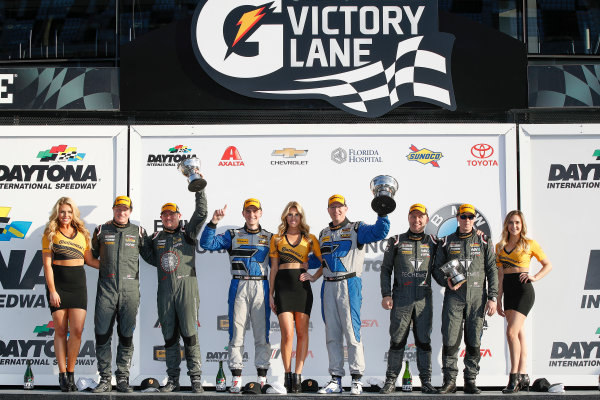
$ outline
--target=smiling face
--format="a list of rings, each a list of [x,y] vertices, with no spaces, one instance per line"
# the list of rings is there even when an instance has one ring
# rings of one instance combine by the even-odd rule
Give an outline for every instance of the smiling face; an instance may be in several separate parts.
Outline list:
[[[242,214],[246,222],[247,228],[252,229],[258,229],[259,225],[259,221],[262,215],[262,210],[253,205],[243,208]]]
[[[409,227],[411,232],[416,233],[421,233],[424,231],[427,224],[429,220],[428,216],[420,211],[416,210],[411,211],[408,216]]]
[[[508,221],[507,226],[508,232],[509,232],[511,236],[520,236],[522,229],[522,221],[520,216],[516,214],[515,213]]]
[[[63,204],[59,207],[58,218],[59,224],[64,227],[70,226],[72,221],[73,216],[73,212],[72,207],[68,204]]]
[[[131,210],[129,207],[122,205],[118,205],[114,207],[113,208],[113,218],[116,223],[122,225],[126,224],[129,220],[131,214]]]
[[[286,220],[288,228],[297,229],[298,229],[302,220],[302,216],[298,211],[296,207],[291,207],[286,217]]]
[[[341,203],[337,202],[332,202],[328,207],[328,212],[332,221],[333,225],[338,225],[342,223],[345,219],[348,208],[347,206]]]
[[[457,216],[459,230],[460,233],[468,233],[472,231],[473,229],[475,219],[475,215],[474,215],[470,213],[463,213]]]
[[[164,228],[171,230],[175,230],[178,226],[180,221],[180,215],[178,212],[174,212],[169,210],[165,210],[160,215]]]

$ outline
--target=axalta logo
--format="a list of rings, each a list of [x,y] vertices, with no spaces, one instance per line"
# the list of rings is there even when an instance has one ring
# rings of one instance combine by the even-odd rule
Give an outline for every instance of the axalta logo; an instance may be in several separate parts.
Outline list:
[[[14,221],[11,223],[3,227],[0,225],[0,242],[5,241],[9,241],[12,239],[24,239],[33,222],[27,221]],[[0,224],[7,224],[9,223],[10,219],[8,216],[12,207],[0,207]]]
[[[493,146],[484,143],[480,143],[472,146],[470,150],[470,154],[476,159],[467,159],[467,165],[475,167],[497,167],[498,163],[497,159],[491,158],[495,153]]]
[[[220,162],[219,162],[218,166],[245,166],[244,162],[238,150],[235,146],[228,146],[224,152]]]
[[[77,152],[77,148],[64,145],[59,145],[43,151],[38,152],[37,158],[43,165],[0,165],[0,189],[55,189],[59,190],[80,189],[94,189],[98,181],[95,165],[73,164],[84,159],[86,154]]]
[[[481,358],[488,357],[493,357],[490,349],[480,349],[480,356]],[[466,349],[462,349],[460,352],[459,356],[463,359],[466,355]]]
[[[197,156],[194,154],[192,154],[192,149],[185,145],[180,144],[169,148],[168,153],[162,154],[148,154],[146,166],[154,167],[177,166],[181,161]]]
[[[272,151],[271,156],[276,157],[282,157],[282,160],[271,160],[271,165],[307,165],[309,161],[305,160],[296,160],[295,157],[302,157],[307,156],[308,150],[299,150],[295,148],[284,148],[282,149],[277,149]]]
[[[414,161],[423,164],[423,165],[430,164],[434,167],[439,168],[438,162],[444,155],[440,152],[435,152],[425,148],[419,149],[412,144],[410,148],[411,152],[406,156],[409,161]]]
[[[430,220],[425,229],[425,233],[439,237],[445,237],[455,232],[458,226],[456,216],[461,203],[455,203],[443,207],[431,214]],[[476,214],[474,222],[474,227],[477,229],[482,231],[488,238],[492,238],[491,229],[488,221],[481,211],[476,208]]]
[[[415,101],[431,103],[450,110],[456,109],[451,77],[451,56],[454,38],[451,34],[438,32],[438,1],[424,0],[417,2],[406,0],[349,0],[342,3],[336,0],[277,0],[266,2],[255,0],[204,0],[199,3],[192,22],[192,43],[198,62],[211,78],[227,89],[250,97],[276,99],[322,99],[341,109],[359,116],[376,117],[386,113],[399,105]]]
[[[337,164],[341,164],[346,162],[353,163],[382,163],[383,161],[378,149],[360,149],[354,148],[344,149],[340,147],[335,149],[331,153],[331,160]]]
[[[600,250],[591,250],[589,258],[587,271],[585,279],[584,288],[585,291],[600,291]],[[581,308],[596,309],[600,308],[600,294],[589,294],[583,293],[581,301]]]
[[[547,189],[573,189],[596,188],[600,188],[600,163],[589,164],[577,163],[568,165],[558,164],[550,164]],[[600,149],[596,149],[591,156],[596,158],[596,160],[600,160]]]
[[[14,78],[18,76],[15,74],[0,74],[0,104],[13,104],[13,93],[10,93],[9,90],[8,85],[14,85]]]
[[[550,356],[549,367],[583,367],[600,366],[600,341],[596,340],[597,341],[576,341],[568,343],[569,342],[553,342]],[[595,331],[595,335],[600,335],[600,326]]]

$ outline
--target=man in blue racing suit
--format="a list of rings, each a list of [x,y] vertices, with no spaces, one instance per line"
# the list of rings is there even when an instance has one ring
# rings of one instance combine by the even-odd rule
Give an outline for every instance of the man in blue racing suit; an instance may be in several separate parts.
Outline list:
[[[364,244],[384,240],[391,226],[386,215],[380,215],[374,225],[368,225],[361,222],[350,222],[346,217],[348,208],[344,197],[336,193],[328,199],[328,212],[332,220],[328,227],[322,230],[319,236],[320,247],[323,260],[323,275],[324,279],[321,293],[322,313],[326,328],[326,342],[329,359],[329,369],[332,379],[319,393],[327,394],[343,392],[341,378],[345,374],[343,369],[344,359],[343,338],[345,338],[348,350],[348,362],[352,379],[351,394],[356,395],[363,393],[361,380],[365,367],[363,347],[360,330],[361,324],[360,311],[362,300],[362,282],[361,277],[365,251]],[[312,254],[309,260],[310,268],[318,268],[321,262]]]

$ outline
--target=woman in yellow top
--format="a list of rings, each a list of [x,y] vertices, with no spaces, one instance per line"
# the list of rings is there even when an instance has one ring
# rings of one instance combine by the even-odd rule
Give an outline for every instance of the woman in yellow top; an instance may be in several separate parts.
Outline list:
[[[81,219],[79,210],[73,200],[67,197],[61,197],[56,203],[52,210],[42,238],[42,254],[44,273],[46,281],[46,295],[50,308],[54,325],[54,348],[59,370],[59,383],[62,391],[77,391],[74,378],[74,369],[81,342],[81,338],[86,316],[87,298],[86,278],[83,266],[84,262],[95,268],[99,269],[99,261],[93,258],[90,248],[90,236]]]
[[[310,282],[317,280],[322,274],[322,267],[317,270],[313,276],[307,272],[305,267],[311,251],[321,260],[320,246],[317,238],[309,232],[309,227],[305,221],[305,212],[299,203],[292,201],[287,204],[282,214],[277,234],[272,236],[270,250],[271,263],[270,280],[270,307],[278,316],[281,335],[281,353],[285,371],[285,385],[288,391],[295,393],[301,392],[301,373],[308,350],[308,333],[309,321],[313,298]],[[297,338],[296,351],[295,374],[291,374],[291,359],[295,324]]]
[[[527,237],[527,226],[522,212],[517,209],[508,213],[504,221],[501,241],[496,246],[496,253],[499,278],[498,314],[506,318],[507,322],[507,329],[506,333],[511,362],[509,382],[503,393],[513,393],[525,388],[529,390],[529,378],[526,367],[527,351],[524,324],[526,318],[533,305],[535,298],[535,294],[532,282],[538,281],[550,272],[552,265],[536,241]],[[530,261],[533,256],[542,264],[541,270],[535,275],[530,274]],[[504,295],[504,307],[502,307],[502,299]]]

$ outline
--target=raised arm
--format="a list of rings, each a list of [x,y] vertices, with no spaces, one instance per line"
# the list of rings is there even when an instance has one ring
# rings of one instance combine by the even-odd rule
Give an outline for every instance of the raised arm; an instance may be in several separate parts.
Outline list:
[[[207,202],[205,193],[205,189],[195,193],[195,210],[186,228],[186,235],[191,239],[196,240],[199,234],[201,229],[205,222],[207,217]]]
[[[379,216],[375,224],[373,225],[369,225],[362,223],[359,225],[357,233],[358,237],[358,242],[361,244],[365,244],[385,239],[385,238],[389,232],[390,226],[390,222],[387,216]]]

